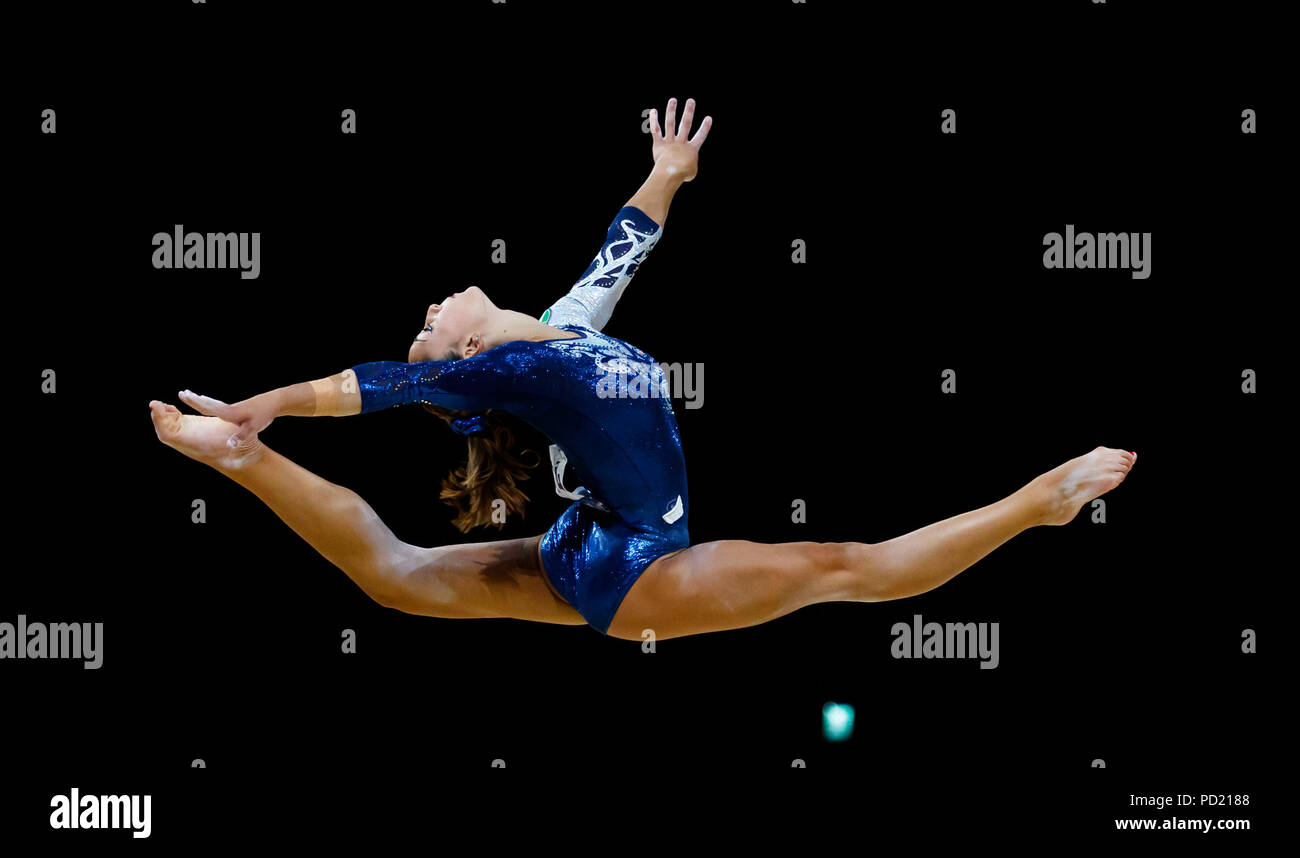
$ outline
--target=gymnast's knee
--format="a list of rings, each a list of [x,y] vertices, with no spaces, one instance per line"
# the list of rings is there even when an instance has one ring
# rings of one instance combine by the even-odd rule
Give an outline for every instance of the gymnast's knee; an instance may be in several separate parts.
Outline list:
[[[383,607],[404,612],[409,612],[410,601],[396,589],[372,586],[362,588],[364,592],[375,602]]]
[[[443,588],[422,587],[414,588],[401,575],[390,574],[369,576],[360,585],[364,593],[380,606],[405,613],[440,618],[461,618],[478,615],[466,611],[464,606],[456,604],[452,591],[442,592]]]
[[[870,560],[872,545],[859,542],[823,542],[815,544],[818,556],[817,563],[827,571],[842,571],[860,568]]]
[[[861,542],[830,542],[820,544],[823,550],[821,565],[826,574],[832,579],[831,587],[842,601],[880,601],[880,596],[873,584],[872,570],[875,565],[877,554],[875,545]]]
[[[452,601],[435,600],[425,596],[417,597],[408,592],[371,588],[364,591],[376,603],[386,608],[413,615],[443,619],[454,619],[496,617],[504,615],[473,610]]]

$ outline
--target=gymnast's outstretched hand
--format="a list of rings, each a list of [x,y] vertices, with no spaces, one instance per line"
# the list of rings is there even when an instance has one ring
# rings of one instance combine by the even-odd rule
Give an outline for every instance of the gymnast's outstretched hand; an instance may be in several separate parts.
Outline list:
[[[235,470],[255,464],[262,456],[264,448],[254,432],[235,445],[228,443],[238,427],[218,417],[182,414],[175,406],[155,400],[150,401],[151,418],[159,440],[189,457],[222,470]]]
[[[204,415],[219,418],[234,425],[232,446],[252,438],[267,427],[280,413],[280,405],[275,392],[260,394],[232,405],[188,390],[182,390],[178,395],[182,402]]]
[[[666,106],[665,117],[666,131],[661,132],[656,109],[652,109],[649,117],[652,142],[652,155],[656,168],[663,167],[668,175],[680,177],[684,181],[690,181],[697,175],[699,149],[706,138],[712,123],[711,116],[705,116],[695,136],[688,139],[693,117],[695,104],[693,98],[687,98],[679,126],[675,128],[676,98],[671,98]]]

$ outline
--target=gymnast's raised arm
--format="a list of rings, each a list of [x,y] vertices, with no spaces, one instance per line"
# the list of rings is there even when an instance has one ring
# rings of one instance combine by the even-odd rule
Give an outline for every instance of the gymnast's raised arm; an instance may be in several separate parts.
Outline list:
[[[707,115],[693,139],[687,139],[693,117],[694,101],[688,98],[679,128],[674,132],[676,99],[670,99],[665,116],[668,134],[661,133],[656,112],[651,111],[650,124],[654,165],[648,178],[615,216],[608,230],[605,243],[578,281],[540,317],[541,321],[556,327],[571,324],[602,330],[624,290],[641,264],[659,240],[671,201],[681,184],[694,178],[698,171],[698,153],[713,121]]]
[[[626,205],[639,208],[658,224],[664,224],[672,197],[680,184],[694,179],[698,171],[699,150],[706,138],[712,123],[712,117],[706,115],[694,137],[688,139],[694,112],[694,100],[688,97],[679,126],[674,130],[676,102],[675,98],[669,100],[665,115],[666,132],[661,132],[656,111],[652,109],[649,119],[654,168],[644,184]]]

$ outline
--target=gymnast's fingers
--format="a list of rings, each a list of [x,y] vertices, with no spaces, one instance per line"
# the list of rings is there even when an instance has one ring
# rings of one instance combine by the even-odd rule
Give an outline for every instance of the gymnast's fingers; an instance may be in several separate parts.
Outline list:
[[[684,109],[675,139],[682,142],[686,141],[692,122],[695,104],[693,98],[688,98],[685,103]]]
[[[706,138],[712,122],[711,116],[706,115],[696,133],[689,142],[698,148],[703,143]]]
[[[676,106],[676,98],[669,98],[665,113],[664,134],[665,138],[675,136]]]
[[[657,139],[661,139],[663,135],[658,122],[657,109],[651,108],[649,119],[650,119],[650,129],[653,136]]]
[[[229,407],[226,403],[207,396],[199,395],[189,390],[181,390],[178,395],[181,401],[200,413],[209,416],[225,417]]]

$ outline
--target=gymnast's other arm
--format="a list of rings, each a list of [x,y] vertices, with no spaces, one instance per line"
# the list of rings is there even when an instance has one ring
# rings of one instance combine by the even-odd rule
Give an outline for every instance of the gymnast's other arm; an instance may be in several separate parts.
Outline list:
[[[362,401],[355,371],[350,368],[339,373],[313,381],[294,384],[275,389],[232,404],[186,390],[180,391],[179,399],[201,414],[218,417],[236,425],[239,429],[230,437],[232,447],[262,431],[280,416],[327,416],[338,417],[359,414],[362,410]]]
[[[361,364],[324,378],[281,387],[232,404],[185,390],[178,397],[201,414],[220,418],[238,427],[228,443],[234,448],[263,430],[278,417],[291,416],[314,417],[344,417],[424,401],[433,401],[453,407],[473,407],[473,373],[460,362],[436,361],[410,363],[379,361]]]

